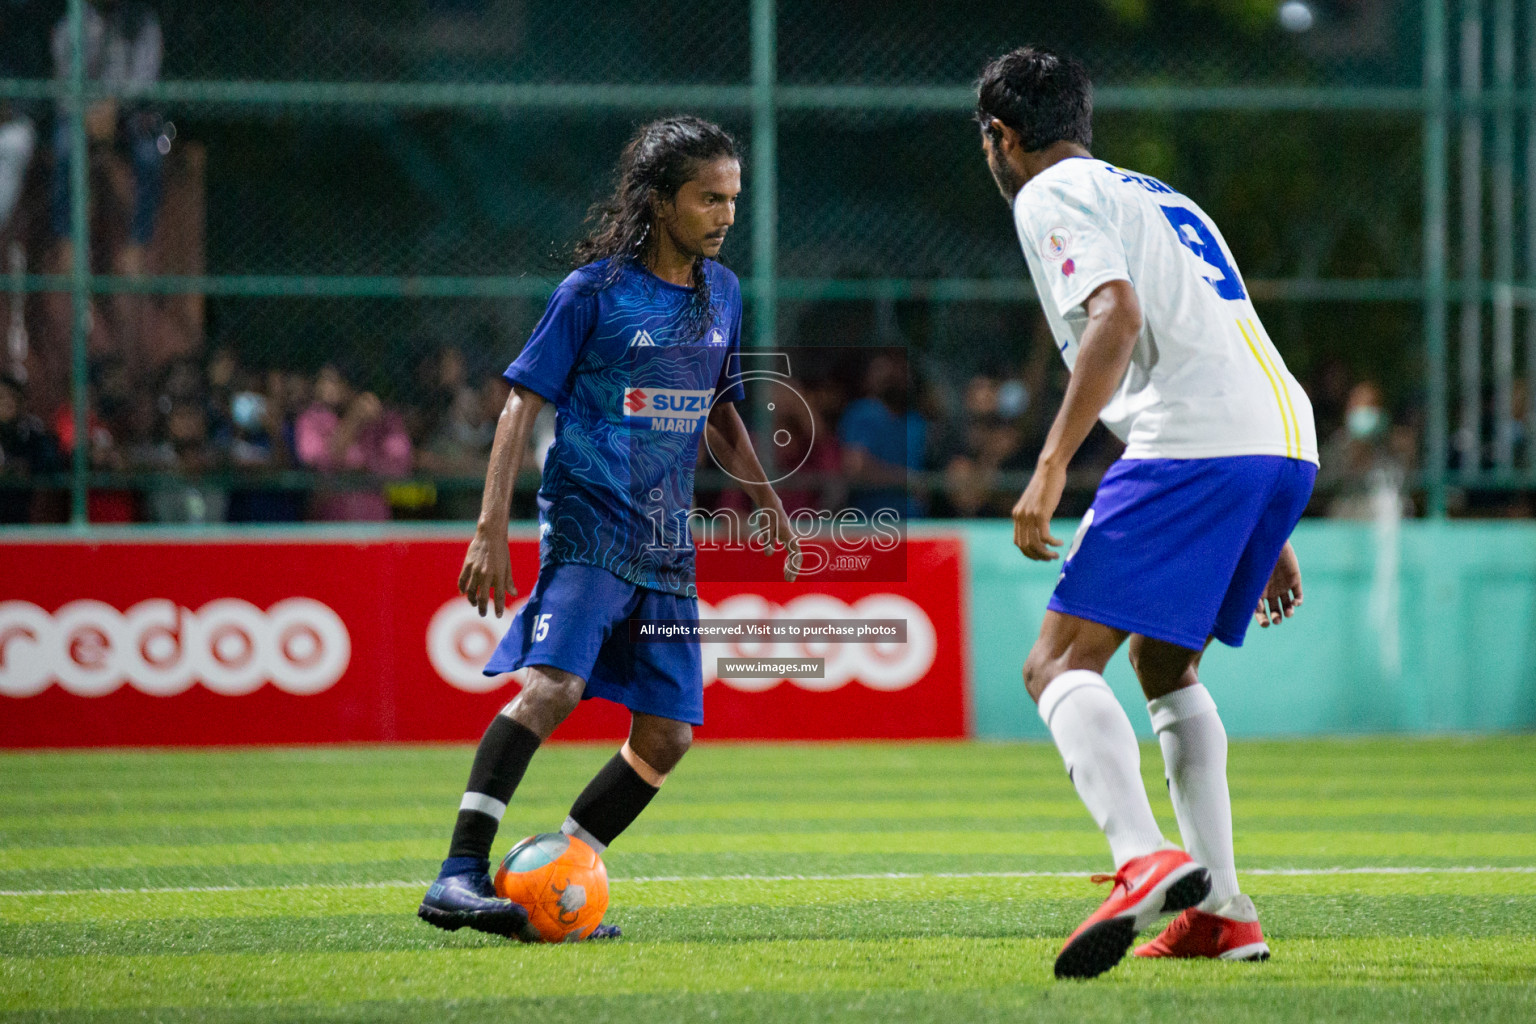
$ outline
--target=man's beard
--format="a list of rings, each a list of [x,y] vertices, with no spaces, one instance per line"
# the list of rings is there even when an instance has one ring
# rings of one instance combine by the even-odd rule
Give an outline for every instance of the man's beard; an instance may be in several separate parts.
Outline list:
[[[678,252],[695,260],[708,257],[703,247],[707,239],[701,239],[698,244],[690,245],[681,238],[668,221],[662,220],[659,227],[666,232],[673,246]]]
[[[1024,184],[1023,175],[1018,175],[1011,166],[1001,159],[989,156],[988,161],[989,168],[1003,198],[1011,207]]]

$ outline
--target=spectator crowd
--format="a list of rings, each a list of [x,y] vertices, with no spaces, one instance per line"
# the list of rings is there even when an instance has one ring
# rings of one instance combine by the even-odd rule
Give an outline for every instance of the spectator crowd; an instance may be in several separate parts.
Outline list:
[[[478,514],[484,469],[508,387],[490,365],[476,365],[458,346],[441,347],[405,372],[381,378],[378,368],[329,361],[314,372],[246,366],[234,346],[224,345],[200,360],[174,360],[149,382],[121,357],[93,360],[88,421],[91,521],[183,523],[472,519]],[[894,508],[908,516],[1007,516],[1031,470],[1066,380],[1049,347],[1014,372],[980,372],[939,383],[917,374],[900,348],[878,349],[873,356],[833,363],[781,382],[804,400],[772,402],[752,392],[745,412],[789,509]],[[1378,384],[1326,376],[1312,386],[1325,448],[1314,514],[1359,518],[1378,516],[1383,490],[1408,514],[1417,432],[1410,423],[1394,424]],[[30,406],[26,385],[0,375],[0,522],[55,522],[65,518],[75,419],[67,401],[45,411]],[[1120,443],[1099,427],[1079,455],[1061,514],[1084,512],[1099,474],[1119,455]],[[554,434],[553,411],[548,409],[534,432],[514,515],[533,516],[536,474]],[[702,505],[743,510],[743,496],[713,466],[701,445],[698,491]],[[400,397],[388,401],[363,381],[382,380]],[[773,409],[756,417],[754,400]]]

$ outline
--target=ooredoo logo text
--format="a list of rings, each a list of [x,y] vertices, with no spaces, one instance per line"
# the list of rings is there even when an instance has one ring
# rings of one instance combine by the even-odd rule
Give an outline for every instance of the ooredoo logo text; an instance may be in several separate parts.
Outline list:
[[[70,693],[85,697],[101,697],[127,685],[150,695],[173,696],[199,684],[216,693],[233,696],[248,694],[268,683],[289,694],[308,695],[326,691],[340,679],[350,662],[351,640],[343,620],[327,604],[297,596],[263,609],[243,600],[226,598],[212,601],[193,611],[165,598],[141,601],[123,612],[98,600],[74,600],[51,613],[26,601],[0,601],[0,695],[25,698],[56,683]]]

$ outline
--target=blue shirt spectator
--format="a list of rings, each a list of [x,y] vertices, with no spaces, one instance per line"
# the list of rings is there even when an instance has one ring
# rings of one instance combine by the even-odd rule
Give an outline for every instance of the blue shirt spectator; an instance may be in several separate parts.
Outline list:
[[[866,377],[867,396],[850,404],[839,423],[838,431],[844,454],[843,467],[851,486],[850,505],[870,516],[880,509],[896,509],[905,518],[922,515],[924,510],[908,489],[908,471],[920,470],[927,440],[927,425],[919,413],[907,407],[907,377],[905,364],[890,355],[878,355],[870,362]]]

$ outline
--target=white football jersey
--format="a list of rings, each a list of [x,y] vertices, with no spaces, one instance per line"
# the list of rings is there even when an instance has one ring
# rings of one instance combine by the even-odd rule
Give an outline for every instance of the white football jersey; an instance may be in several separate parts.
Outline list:
[[[1279,455],[1317,463],[1317,441],[1310,402],[1261,325],[1227,245],[1214,224],[1194,202],[1158,180],[1091,158],[1070,158],[1053,165],[1024,185],[1014,204],[1016,229],[1049,324],[1069,369],[1074,366],[1087,321],[1084,303],[1094,290],[1109,281],[1126,280],[1135,288],[1144,322],[1123,382],[1099,418],[1126,444],[1124,458],[1205,458],[1244,455]]]

